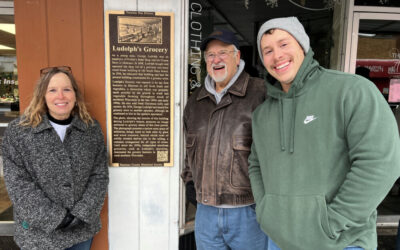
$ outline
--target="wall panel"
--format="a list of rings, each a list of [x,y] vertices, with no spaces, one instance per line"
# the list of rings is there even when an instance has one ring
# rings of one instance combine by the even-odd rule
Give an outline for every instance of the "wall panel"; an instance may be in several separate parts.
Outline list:
[[[174,12],[174,20],[173,24],[174,30],[173,38],[174,60],[173,71],[174,85],[174,117],[173,121],[174,131],[174,165],[170,167],[120,167],[110,168],[111,181],[109,188],[109,241],[111,250],[179,250],[179,224],[180,166],[180,159],[181,149],[180,145],[182,130],[182,118],[181,114],[182,108],[181,97],[182,93],[184,66],[183,62],[184,46],[183,36],[184,30],[183,8],[185,0],[178,1],[174,0],[139,0],[135,1],[115,0],[104,0],[104,11],[111,10],[162,12]]]
[[[16,40],[19,86],[21,112],[25,109],[29,103],[34,86],[39,76],[39,69],[49,66],[66,65],[71,66],[92,116],[99,121],[106,135],[105,94],[105,80],[103,14],[103,0],[19,0],[14,2],[16,30]],[[101,232],[96,236],[91,250],[108,250],[108,211],[106,202],[102,212],[102,219],[103,227]]]
[[[48,47],[47,38],[47,25],[46,4],[46,0],[32,0],[30,1],[14,1],[15,18],[16,28],[16,43],[17,53],[18,75],[20,102],[21,110],[25,109],[30,100],[32,91],[36,82],[39,77],[39,69],[48,65],[48,52],[46,48]]]

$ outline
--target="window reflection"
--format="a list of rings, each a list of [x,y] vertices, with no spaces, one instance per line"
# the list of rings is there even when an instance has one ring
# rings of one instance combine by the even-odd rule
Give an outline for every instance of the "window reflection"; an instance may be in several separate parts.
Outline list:
[[[355,0],[355,5],[366,6],[373,6],[390,7],[400,7],[400,1],[396,0]]]
[[[1,143],[4,132],[9,122],[19,116],[19,101],[18,78],[16,54],[14,15],[0,15],[0,143]],[[7,194],[3,176],[3,170],[2,161],[0,158],[0,221],[13,221],[12,210],[12,204]]]

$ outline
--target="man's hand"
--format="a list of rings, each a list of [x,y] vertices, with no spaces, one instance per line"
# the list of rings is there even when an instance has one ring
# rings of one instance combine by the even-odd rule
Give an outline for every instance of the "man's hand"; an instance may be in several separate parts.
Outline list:
[[[63,231],[68,231],[74,228],[82,223],[82,221],[78,218],[71,214],[70,211],[67,211],[67,213],[62,222],[58,225],[56,229],[59,229]]]

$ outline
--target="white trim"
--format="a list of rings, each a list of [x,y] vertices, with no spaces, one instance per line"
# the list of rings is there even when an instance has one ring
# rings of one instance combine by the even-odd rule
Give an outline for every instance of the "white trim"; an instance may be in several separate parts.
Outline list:
[[[364,12],[381,13],[400,13],[400,8],[392,7],[388,7],[370,6],[356,6],[358,5],[354,6],[354,12]]]
[[[12,1],[0,1],[0,15],[14,15],[14,2]]]
[[[12,1],[0,1],[0,8],[4,7],[7,8],[14,8],[14,2]]]
[[[1,221],[0,224],[0,236],[14,236],[14,221]]]
[[[381,215],[377,217],[377,227],[393,227],[397,228],[399,223],[400,217],[400,215]]]
[[[184,107],[187,101],[187,97],[188,89],[187,85],[188,79],[188,65],[189,33],[189,0],[185,0],[182,7],[183,9],[182,22],[184,27],[182,31],[181,36],[183,43],[183,51],[181,54],[181,60],[183,63],[183,69],[181,72],[181,77],[182,81],[181,88],[182,88],[181,95],[181,107],[180,111],[181,123],[181,131],[183,132],[183,118],[182,120],[183,115]],[[186,219],[185,192],[185,186],[181,178],[179,178],[179,215],[179,235],[185,234],[186,228],[186,224],[185,217]],[[181,150],[180,151],[179,159],[180,165],[180,174],[185,166],[185,142],[183,133],[179,142]]]
[[[355,73],[355,64],[357,55],[358,39],[358,34],[360,18],[360,13],[355,12],[353,15],[352,26],[351,39],[350,56],[350,60],[346,60],[349,64],[347,68],[347,72],[354,73]]]
[[[349,6],[347,10],[346,21],[347,21],[347,25],[346,31],[347,29],[346,36],[346,46],[343,52],[344,54],[344,61],[342,61],[342,65],[341,69],[345,72],[349,72],[350,53],[351,49],[352,35],[352,26],[353,22],[354,6],[354,0],[350,0],[349,2]]]

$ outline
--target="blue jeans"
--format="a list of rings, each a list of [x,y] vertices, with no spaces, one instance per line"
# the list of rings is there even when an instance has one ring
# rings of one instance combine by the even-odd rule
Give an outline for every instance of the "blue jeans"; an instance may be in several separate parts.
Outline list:
[[[91,245],[93,238],[92,238],[88,240],[74,245],[71,247],[64,250],[90,250],[91,246]]]
[[[269,237],[268,244],[268,250],[280,250],[280,249]],[[351,246],[344,248],[344,250],[364,250],[363,248],[354,246]]]
[[[195,234],[196,246],[198,250],[244,250],[267,250],[268,238],[262,230],[256,220],[255,205],[236,208],[219,208],[198,203],[195,220]]]

